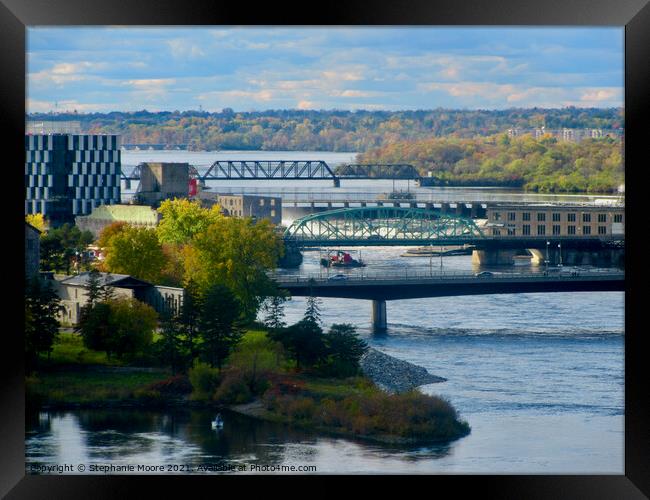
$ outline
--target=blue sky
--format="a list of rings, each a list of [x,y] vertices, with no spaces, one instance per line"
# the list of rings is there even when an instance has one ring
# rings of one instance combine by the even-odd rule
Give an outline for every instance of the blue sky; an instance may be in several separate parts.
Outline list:
[[[304,28],[212,27],[29,27],[27,41],[27,112],[69,111],[94,112],[149,110],[193,110],[219,111],[227,106],[237,111],[276,109],[384,109],[389,110],[447,108],[464,109],[500,109],[518,107],[615,107],[623,106],[624,28],[573,28],[427,27],[381,28],[357,27]]]

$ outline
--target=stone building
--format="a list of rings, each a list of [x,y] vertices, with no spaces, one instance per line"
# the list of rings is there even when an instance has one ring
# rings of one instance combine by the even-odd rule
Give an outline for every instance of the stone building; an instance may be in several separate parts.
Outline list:
[[[188,196],[190,179],[189,175],[190,167],[188,163],[156,163],[150,162],[140,164],[140,184],[137,192],[134,198],[138,203],[155,207],[159,206],[160,202],[167,199],[180,198],[187,198]]]
[[[282,217],[282,198],[269,196],[221,194],[202,191],[198,193],[198,197],[204,206],[220,205],[224,214],[234,217],[251,217],[256,220],[267,219],[277,225],[281,223]]]
[[[591,237],[624,237],[625,210],[623,205],[580,205],[528,204],[524,205],[516,204],[495,204],[487,206],[487,222],[485,226],[485,236],[528,237],[574,237],[578,236]]]
[[[100,273],[100,284],[109,286],[113,288],[115,297],[125,297],[134,298],[152,306],[159,313],[168,311],[176,313],[180,311],[183,301],[184,289],[180,288],[161,286],[157,286],[147,282],[128,275],[105,273]],[[65,311],[61,313],[60,320],[67,324],[74,325],[78,323],[81,309],[87,302],[89,273],[85,272],[78,275],[53,280],[54,285]]]

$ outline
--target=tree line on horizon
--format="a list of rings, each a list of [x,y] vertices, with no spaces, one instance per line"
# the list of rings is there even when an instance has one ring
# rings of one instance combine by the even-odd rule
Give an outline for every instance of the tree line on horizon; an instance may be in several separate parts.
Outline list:
[[[540,108],[495,110],[464,110],[444,109],[391,111],[297,110],[275,110],[239,112],[226,108],[220,112],[188,111],[84,113],[36,113],[25,116],[29,120],[78,120],[84,133],[121,134],[123,144],[151,144],[188,145],[189,150],[248,150],[362,152],[406,140],[422,140],[440,137],[470,138],[500,134],[511,128],[528,129],[542,127],[549,129],[574,128],[595,128],[612,131],[624,128],[623,108],[581,108],[570,107],[553,109]]]

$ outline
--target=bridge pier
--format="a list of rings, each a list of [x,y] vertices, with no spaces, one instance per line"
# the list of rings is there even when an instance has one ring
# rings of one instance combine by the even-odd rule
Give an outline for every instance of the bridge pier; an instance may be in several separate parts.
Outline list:
[[[333,180],[333,186],[336,188],[340,187],[340,178],[336,177],[334,177]]]
[[[381,331],[385,331],[387,328],[386,300],[372,300],[372,325],[375,332]]]
[[[507,249],[501,249],[479,250],[476,249],[472,251],[472,264],[479,265],[486,265],[490,266],[497,265],[510,265],[514,263],[513,257],[517,254],[517,250]]]

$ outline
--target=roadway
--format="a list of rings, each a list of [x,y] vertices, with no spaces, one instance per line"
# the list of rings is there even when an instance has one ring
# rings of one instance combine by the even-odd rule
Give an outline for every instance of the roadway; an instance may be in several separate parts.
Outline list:
[[[293,296],[304,296],[333,297],[379,301],[449,296],[516,293],[579,292],[610,291],[625,291],[625,276],[623,271],[586,271],[567,268],[564,270],[545,273],[493,273],[481,276],[465,272],[428,274],[424,273],[411,273],[395,275],[376,275],[348,276],[344,279],[337,280],[317,275],[309,276],[273,276],[279,287],[288,291]]]

